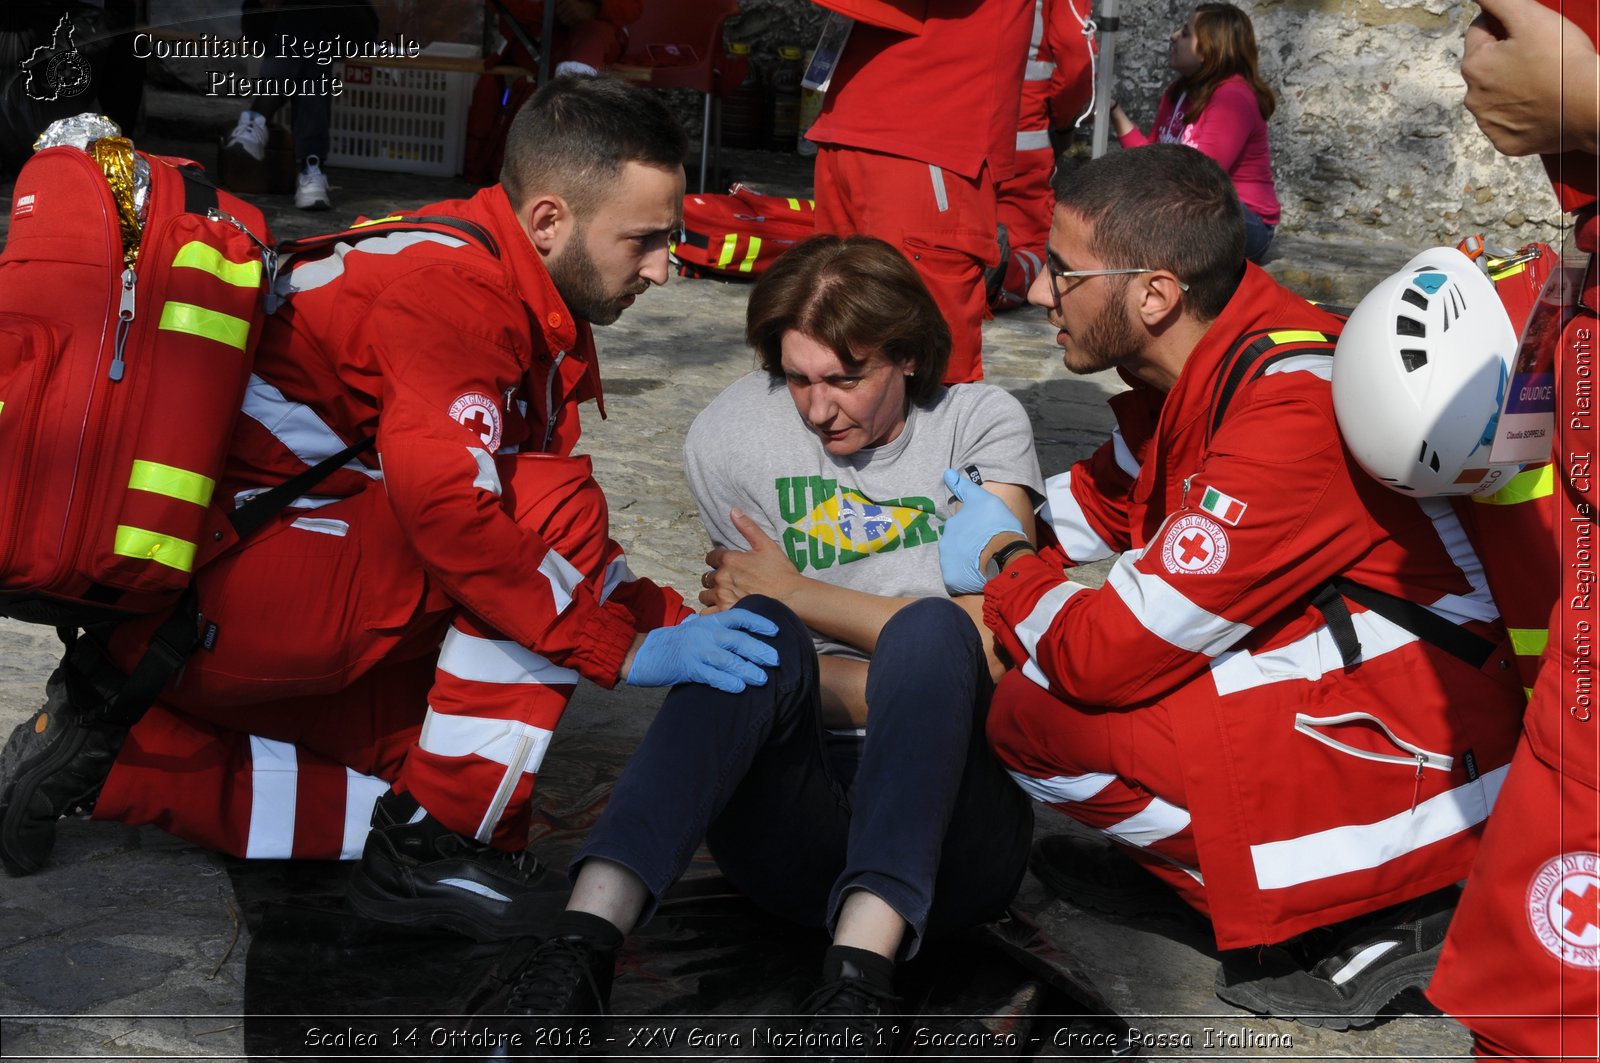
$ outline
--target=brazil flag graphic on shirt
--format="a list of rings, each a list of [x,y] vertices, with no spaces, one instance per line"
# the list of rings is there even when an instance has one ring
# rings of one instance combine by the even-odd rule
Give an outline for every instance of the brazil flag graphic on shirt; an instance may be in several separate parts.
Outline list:
[[[776,477],[777,509],[786,526],[782,531],[782,545],[794,565],[801,571],[825,569],[863,559],[873,554],[937,543],[938,533],[933,526],[934,502],[930,498],[911,496],[874,502],[859,490],[820,476]]]

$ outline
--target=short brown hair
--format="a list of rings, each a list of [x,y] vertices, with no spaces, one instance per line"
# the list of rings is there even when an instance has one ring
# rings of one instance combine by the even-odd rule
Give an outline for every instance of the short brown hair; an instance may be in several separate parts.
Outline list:
[[[500,180],[514,209],[519,209],[531,197],[553,192],[563,197],[579,219],[587,219],[606,196],[628,162],[638,162],[667,169],[681,167],[687,151],[687,135],[654,92],[611,79],[579,75],[554,78],[527,101],[514,118],[507,133]]]
[[[1057,205],[1075,213],[1090,225],[1089,248],[1107,268],[1166,269],[1190,286],[1181,299],[1188,312],[1201,322],[1213,321],[1229,303],[1244,273],[1245,238],[1243,217],[1233,182],[1214,160],[1192,147],[1174,144],[1153,144],[1107,154],[1072,169],[1060,168],[1053,181]]]
[[[820,235],[803,242],[780,256],[759,280],[748,302],[746,341],[757,353],[760,366],[774,376],[783,376],[781,342],[790,329],[805,334],[831,350],[846,365],[857,366],[878,350],[894,365],[914,367],[906,384],[910,402],[927,406],[937,395],[951,351],[950,331],[936,303],[908,260],[891,245],[875,237]]]

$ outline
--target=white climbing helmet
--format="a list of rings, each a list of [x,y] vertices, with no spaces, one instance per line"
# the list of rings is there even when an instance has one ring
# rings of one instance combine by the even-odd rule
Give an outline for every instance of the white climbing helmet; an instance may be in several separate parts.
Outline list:
[[[1520,465],[1490,463],[1489,456],[1518,339],[1492,281],[1469,258],[1455,248],[1437,247],[1415,256],[1404,268],[1378,284],[1356,305],[1338,341],[1333,365],[1332,392],[1337,420],[1346,444],[1364,470],[1392,490],[1418,497],[1491,493],[1519,471]]]

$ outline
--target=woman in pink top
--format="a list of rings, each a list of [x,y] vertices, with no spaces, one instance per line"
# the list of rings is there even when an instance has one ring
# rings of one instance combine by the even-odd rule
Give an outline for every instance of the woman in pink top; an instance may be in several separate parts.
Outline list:
[[[1168,64],[1177,76],[1163,93],[1152,130],[1143,134],[1116,103],[1110,111],[1121,145],[1130,148],[1154,142],[1180,143],[1192,146],[1214,159],[1230,175],[1243,207],[1247,237],[1247,257],[1259,264],[1269,246],[1281,212],[1274,185],[1266,121],[1276,107],[1275,93],[1259,78],[1256,40],[1248,15],[1230,3],[1210,2],[1200,4],[1185,24],[1171,34]]]

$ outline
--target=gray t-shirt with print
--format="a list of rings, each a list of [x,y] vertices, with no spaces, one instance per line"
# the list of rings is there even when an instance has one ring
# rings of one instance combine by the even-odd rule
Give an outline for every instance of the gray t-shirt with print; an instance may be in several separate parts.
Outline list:
[[[842,457],[831,455],[803,422],[782,379],[759,370],[737,380],[700,413],[689,430],[684,450],[687,479],[710,539],[716,546],[748,547],[728,516],[735,506],[750,516],[806,576],[882,596],[944,596],[937,541],[953,502],[941,479],[945,469],[976,465],[986,481],[1022,485],[1040,499],[1043,489],[1031,425],[1021,403],[997,386],[978,383],[941,388],[930,405],[910,407],[904,430],[890,443]],[[856,650],[816,637],[818,652],[862,657]]]

